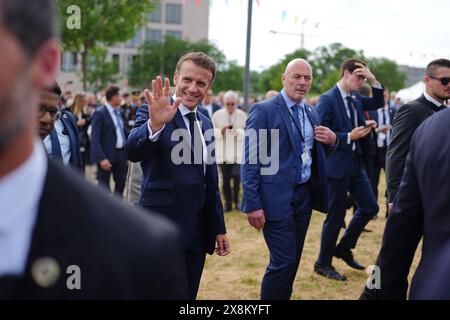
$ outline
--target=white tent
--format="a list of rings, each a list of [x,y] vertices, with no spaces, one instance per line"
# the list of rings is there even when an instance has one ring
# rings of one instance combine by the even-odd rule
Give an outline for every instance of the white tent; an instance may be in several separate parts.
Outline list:
[[[425,83],[422,81],[420,81],[410,87],[402,89],[397,92],[396,97],[401,99],[402,102],[406,103],[408,102],[416,99],[424,93],[425,89]]]

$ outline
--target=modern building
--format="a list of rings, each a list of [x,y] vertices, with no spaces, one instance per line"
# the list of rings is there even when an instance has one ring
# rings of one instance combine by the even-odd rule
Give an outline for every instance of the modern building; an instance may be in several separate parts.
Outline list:
[[[160,0],[155,9],[148,17],[146,25],[138,30],[133,39],[123,43],[108,47],[108,58],[112,60],[116,65],[122,80],[118,84],[122,89],[127,90],[128,85],[127,74],[132,62],[137,56],[139,47],[146,41],[154,41],[158,42],[163,40],[165,35],[171,35],[178,38],[193,41],[197,41],[209,38],[208,37],[209,1],[205,0],[201,1],[197,0],[188,0],[184,1],[176,0]],[[74,52],[62,52],[61,70],[58,78],[58,82],[64,90],[75,92],[82,90],[81,75],[81,54]]]

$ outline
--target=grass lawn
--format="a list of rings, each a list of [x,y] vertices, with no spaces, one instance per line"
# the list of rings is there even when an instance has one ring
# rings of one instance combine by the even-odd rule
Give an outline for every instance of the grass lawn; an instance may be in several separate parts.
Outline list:
[[[231,245],[231,254],[225,257],[213,256],[208,256],[199,291],[198,299],[259,299],[260,286],[269,258],[269,254],[262,233],[249,226],[245,214],[238,212],[230,212],[225,214],[228,235]],[[294,284],[292,299],[320,299],[345,300],[358,298],[369,276],[365,271],[354,270],[346,265],[342,260],[334,258],[332,263],[338,271],[346,275],[348,279],[344,282],[330,280],[318,275],[313,272],[313,267],[318,255],[320,243],[321,230],[325,215],[314,211],[306,238],[300,266]],[[385,200],[380,197],[379,202],[381,210],[378,219],[370,222],[367,227],[373,232],[362,234],[354,251],[355,258],[366,266],[374,264],[379,251],[386,221],[385,217]],[[380,195],[384,195],[385,190],[384,177],[380,177]],[[421,250],[417,250],[412,271],[416,268]],[[347,225],[351,218],[351,212],[348,210],[346,217]],[[341,237],[345,229],[341,229]]]

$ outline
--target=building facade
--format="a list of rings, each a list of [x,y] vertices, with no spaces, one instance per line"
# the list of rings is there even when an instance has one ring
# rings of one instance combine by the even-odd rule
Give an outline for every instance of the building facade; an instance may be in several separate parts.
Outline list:
[[[137,31],[134,37],[126,42],[108,47],[108,58],[115,63],[119,72],[121,81],[118,84],[125,92],[128,88],[127,74],[133,60],[137,58],[138,51],[139,47],[147,41],[161,42],[167,34],[182,39],[193,41],[198,41],[208,38],[209,2],[205,0],[203,1],[188,0],[183,2],[179,0],[161,0],[156,5],[154,11],[148,15],[147,23]],[[81,57],[79,53],[66,51],[62,53],[61,66],[61,70],[57,79],[63,90],[75,92],[82,90],[81,75]]]

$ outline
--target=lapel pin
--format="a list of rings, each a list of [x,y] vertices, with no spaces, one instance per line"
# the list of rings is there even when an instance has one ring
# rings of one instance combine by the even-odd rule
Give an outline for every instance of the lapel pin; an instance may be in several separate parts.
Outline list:
[[[31,268],[31,272],[33,279],[39,286],[43,288],[47,288],[55,284],[59,278],[60,272],[60,267],[58,263],[55,259],[48,257],[44,257],[36,260],[33,264]]]

